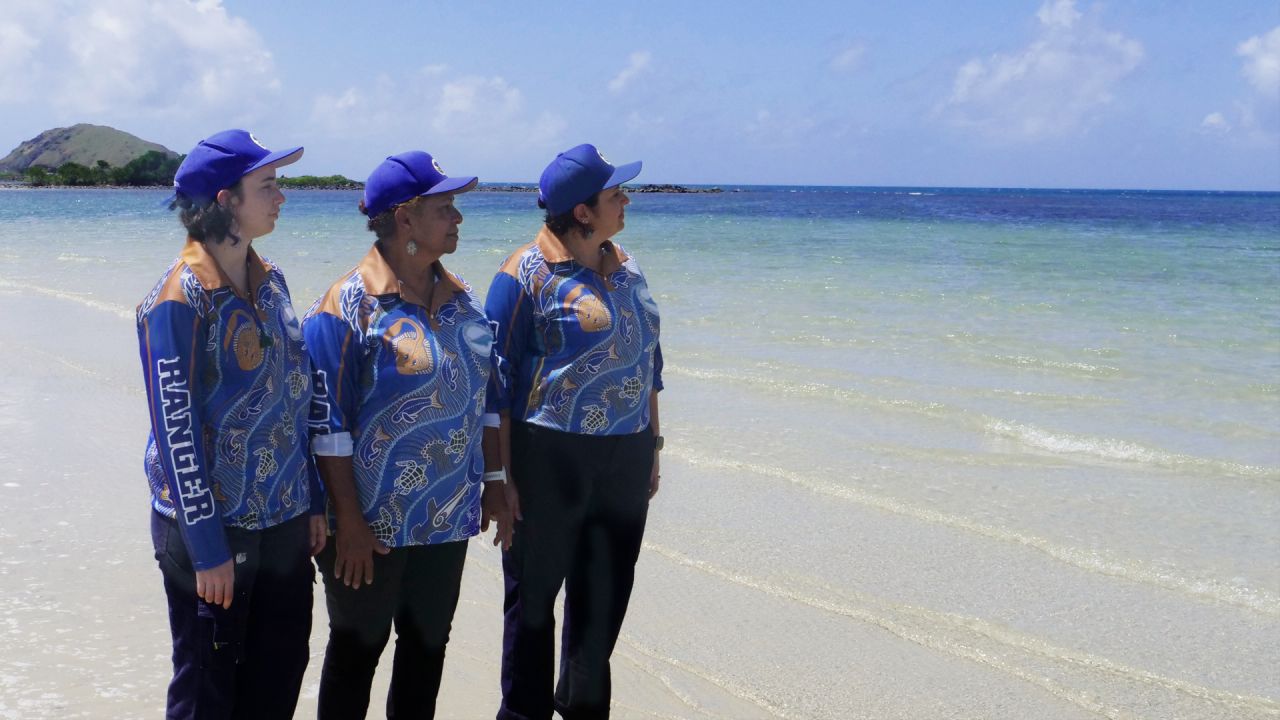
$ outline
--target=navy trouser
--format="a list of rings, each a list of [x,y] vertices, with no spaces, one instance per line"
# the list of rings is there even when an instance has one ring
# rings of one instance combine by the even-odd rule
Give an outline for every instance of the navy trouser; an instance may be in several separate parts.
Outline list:
[[[173,644],[173,677],[168,689],[166,717],[170,719],[243,718],[283,719],[292,718],[309,655],[314,568],[310,560],[308,519],[305,515],[261,531],[225,529],[235,567],[234,594],[230,609],[207,603],[195,595],[195,573],[176,522],[153,511],[151,525],[155,555],[164,579]]]
[[[386,710],[388,718],[433,718],[452,620],[456,608],[467,549],[466,540],[430,545],[393,548],[388,555],[373,554],[374,582],[354,590],[333,576],[336,553],[333,539],[316,559],[325,583],[330,632],[320,683],[318,713],[320,720],[357,720],[366,716],[373,676],[394,623],[397,637]]]
[[[631,435],[591,436],[561,432],[515,422],[511,431],[513,476],[518,486],[523,520],[516,523],[512,548],[504,553],[505,595],[504,645],[501,672],[502,700],[498,720],[550,719],[553,709],[567,719],[608,717],[611,691],[609,659],[621,629],[630,596],[648,508],[648,493],[654,453],[654,437],[648,429]],[[555,625],[554,604],[563,583],[566,591],[559,678],[553,693]]]

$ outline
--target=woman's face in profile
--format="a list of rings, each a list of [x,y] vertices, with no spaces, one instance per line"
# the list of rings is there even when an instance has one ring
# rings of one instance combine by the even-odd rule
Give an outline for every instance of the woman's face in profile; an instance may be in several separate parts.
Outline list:
[[[231,198],[231,211],[236,220],[239,235],[247,240],[263,236],[272,232],[279,215],[279,208],[286,201],[277,183],[275,168],[269,166],[257,170],[245,176],[242,180],[242,190],[240,198]]]
[[[427,196],[415,205],[413,221],[413,231],[416,241],[433,255],[438,256],[454,252],[457,247],[459,235],[458,227],[464,218],[454,205],[455,194],[450,193]]]
[[[587,207],[591,214],[589,222],[595,232],[592,239],[603,242],[622,230],[625,225],[625,207],[631,202],[621,186],[601,190],[596,208]]]

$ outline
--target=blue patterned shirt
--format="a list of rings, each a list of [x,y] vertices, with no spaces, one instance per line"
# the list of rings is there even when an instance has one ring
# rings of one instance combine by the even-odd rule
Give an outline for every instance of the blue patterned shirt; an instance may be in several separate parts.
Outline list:
[[[637,433],[648,427],[650,392],[662,389],[659,312],[637,263],[619,246],[611,244],[600,274],[580,264],[544,225],[536,238],[505,260],[487,293],[486,312],[495,329],[502,391],[493,393],[490,411],[509,412],[512,419],[571,433],[600,435]]]
[[[375,246],[356,267],[337,281],[314,305],[304,321],[304,334],[317,371],[317,414],[312,418],[313,450],[320,455],[351,456],[362,514],[377,538],[389,547],[443,543],[464,539],[478,533],[483,470],[482,423],[486,391],[493,364],[493,336],[480,304],[464,281],[435,263],[436,281],[431,297],[423,300],[402,286]]]
[[[137,331],[152,426],[143,460],[155,510],[176,520],[197,571],[213,568],[231,558],[223,525],[253,530],[274,526],[307,512],[320,498],[314,466],[306,447],[308,414],[312,395],[310,364],[283,275],[275,265],[248,249],[250,299],[238,296],[224,273],[202,243],[190,238],[180,256],[137,308]]]

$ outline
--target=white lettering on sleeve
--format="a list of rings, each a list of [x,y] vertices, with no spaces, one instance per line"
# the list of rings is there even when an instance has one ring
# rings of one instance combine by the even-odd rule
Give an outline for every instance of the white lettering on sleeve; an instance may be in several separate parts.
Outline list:
[[[182,499],[183,520],[188,525],[205,518],[213,516],[215,511],[212,493],[204,482],[195,451],[195,440],[192,424],[190,392],[178,358],[158,358],[156,366],[162,410],[165,436],[177,486],[176,490]]]

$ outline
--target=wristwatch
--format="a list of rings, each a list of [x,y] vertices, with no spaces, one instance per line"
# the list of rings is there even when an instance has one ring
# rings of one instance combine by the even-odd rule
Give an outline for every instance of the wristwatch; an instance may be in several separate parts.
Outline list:
[[[654,448],[655,452],[663,450],[664,445],[664,439],[662,435],[655,435],[654,438]]]

